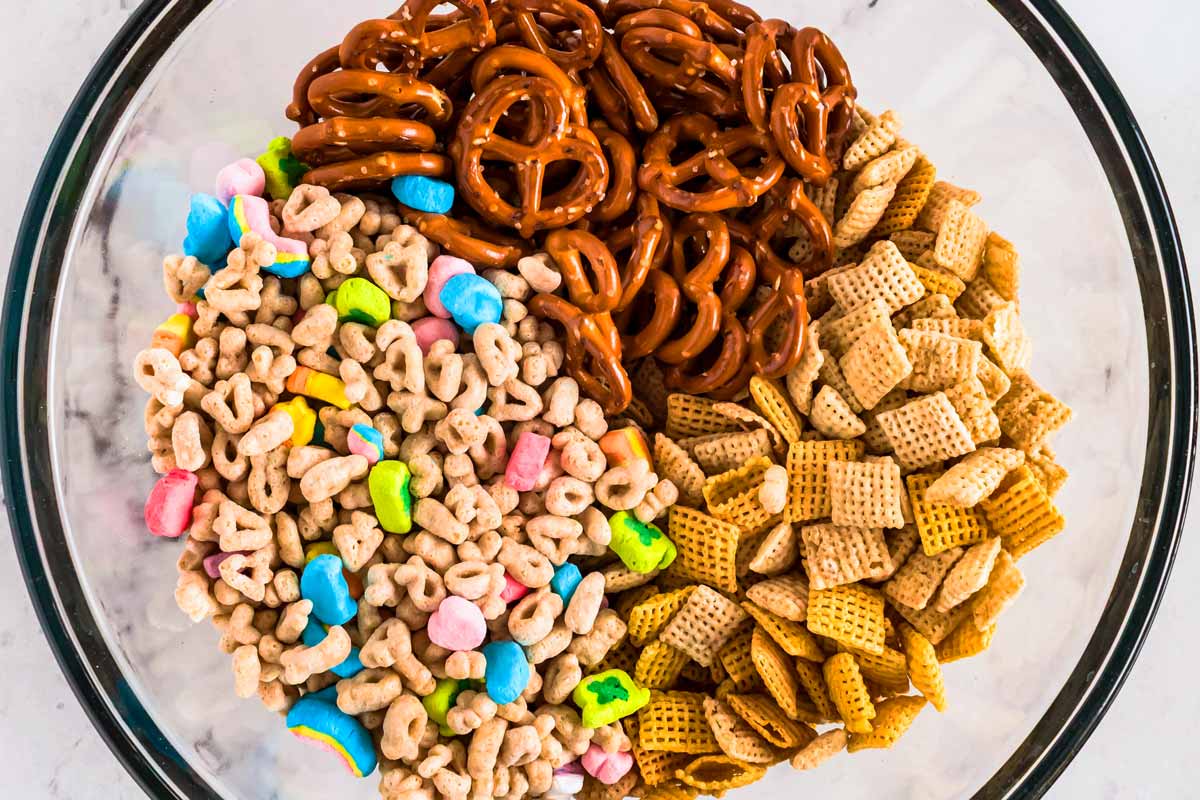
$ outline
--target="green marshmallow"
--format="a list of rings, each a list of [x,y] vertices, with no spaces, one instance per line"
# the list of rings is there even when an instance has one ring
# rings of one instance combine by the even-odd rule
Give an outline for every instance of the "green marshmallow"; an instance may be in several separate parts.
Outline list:
[[[665,568],[673,562],[677,553],[675,546],[658,527],[651,523],[643,523],[627,511],[619,511],[609,519],[612,536],[609,546],[612,551],[618,555],[627,568],[639,573],[646,573]]]
[[[264,170],[266,181],[266,189],[272,198],[287,200],[304,175],[309,171],[309,167],[293,157],[290,138],[282,136],[274,139],[269,143],[266,151],[255,160]]]
[[[596,728],[610,724],[637,711],[649,702],[651,691],[637,685],[625,671],[618,669],[610,669],[584,678],[573,691],[572,699],[581,710],[581,717],[584,728]]]
[[[336,308],[341,322],[353,321],[374,327],[380,326],[391,317],[391,301],[388,295],[374,283],[364,278],[355,277],[347,280],[327,296],[326,302]]]
[[[412,527],[412,500],[409,487],[411,479],[411,474],[406,464],[400,461],[386,460],[376,463],[371,469],[368,479],[368,487],[375,513],[381,528],[392,533],[408,533]]]
[[[444,736],[452,736],[457,735],[447,725],[447,717],[449,709],[454,706],[458,694],[466,688],[460,681],[452,679],[439,679],[435,689],[432,693],[422,698],[422,703],[429,717],[439,725],[440,733]]]

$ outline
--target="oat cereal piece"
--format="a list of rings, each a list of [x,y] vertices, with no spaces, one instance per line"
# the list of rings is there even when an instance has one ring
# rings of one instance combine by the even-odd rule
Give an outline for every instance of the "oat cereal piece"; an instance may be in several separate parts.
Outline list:
[[[695,754],[720,752],[720,748],[707,723],[704,712],[704,695],[690,692],[669,691],[665,692],[652,691],[650,701],[637,712],[638,740],[641,747],[649,751],[660,751]]]
[[[1002,549],[996,559],[986,586],[970,600],[971,618],[977,630],[986,630],[994,626],[1001,613],[1011,605],[1023,590],[1025,583],[1023,575],[1008,552]]]
[[[879,703],[875,709],[876,715],[873,721],[873,728],[870,732],[862,733],[851,731],[847,748],[851,753],[866,749],[890,749],[911,725],[926,703],[925,697],[915,696],[899,696],[889,698]]]
[[[972,615],[967,605],[961,605],[946,613],[939,612],[931,606],[919,610],[898,602],[889,597],[888,602],[905,620],[936,646],[944,639],[964,620]]]
[[[688,596],[684,604],[662,629],[659,636],[660,640],[680,650],[702,666],[709,666],[721,648],[746,619],[746,615],[738,605],[708,586],[698,585]]]
[[[781,617],[751,602],[743,602],[742,607],[754,620],[759,628],[777,644],[786,654],[814,661],[823,660],[823,654],[819,646],[804,625]]]
[[[890,323],[880,323],[862,334],[839,361],[839,368],[854,397],[865,411],[873,409],[883,397],[905,381],[913,373],[913,365],[910,361],[906,349]]]
[[[926,294],[926,296],[892,317],[893,326],[898,330],[909,326],[912,320],[924,318],[929,319],[957,319],[957,313],[948,297],[941,293]]]
[[[838,653],[828,658],[823,665],[823,674],[832,700],[845,724],[846,730],[852,733],[869,733],[872,729],[872,721],[877,713],[857,663],[850,653]]]
[[[846,312],[837,318],[826,322],[822,319],[820,331],[821,335],[821,346],[838,358],[842,357],[860,336],[876,324],[890,322],[891,312],[887,304],[882,298],[876,297]]]
[[[906,472],[974,451],[975,446],[968,431],[944,393],[938,392],[917,398],[896,409],[880,413],[877,418],[900,461],[901,468]]]
[[[809,421],[815,430],[828,437],[845,440],[855,438],[862,435],[866,429],[865,423],[854,413],[841,394],[830,386],[826,385],[822,387],[814,399]]]
[[[756,375],[751,377],[749,385],[750,394],[762,414],[788,443],[799,441],[802,425],[784,391],[777,382]]]
[[[931,474],[913,474],[906,478],[916,526],[921,536],[924,552],[928,555],[934,555],[957,546],[973,545],[983,541],[988,537],[989,526],[981,512],[974,508],[964,508],[931,502],[926,499],[925,492],[938,476]]]
[[[786,716],[781,708],[768,695],[760,694],[730,694],[725,699],[731,709],[768,742],[774,746],[783,749],[791,749],[804,745],[814,737],[815,733],[805,725]]]
[[[738,430],[736,422],[713,410],[714,401],[707,398],[677,393],[668,396],[665,432],[667,436],[676,439],[684,437],[731,432]]]
[[[899,466],[889,458],[871,462],[831,461],[828,466],[828,477],[831,502],[832,519],[835,525],[865,528],[901,528],[905,523],[902,505],[904,493]],[[814,558],[810,549],[807,557]]]
[[[749,569],[763,575],[776,575],[790,570],[798,557],[796,537],[792,524],[785,522],[781,522],[768,531],[754,549],[754,553],[747,565]]]
[[[944,577],[963,553],[963,548],[954,547],[930,557],[920,550],[912,554],[907,560],[883,586],[883,591],[886,597],[917,610],[923,610],[935,594]]]
[[[760,627],[754,627],[751,643],[751,656],[755,666],[768,692],[788,717],[795,719],[799,712],[797,701],[800,687],[790,659],[780,646]]]
[[[739,526],[743,537],[757,537],[782,520],[782,512],[773,513],[765,508],[761,502],[759,490],[772,463],[768,458],[756,457],[745,462],[742,466],[711,477],[706,480],[703,492],[708,510],[713,517]]]
[[[688,654],[660,640],[647,644],[641,651],[635,666],[634,679],[640,687],[652,689],[671,689],[676,682],[684,665],[688,660]]]
[[[717,653],[717,657],[737,691],[745,693],[762,687],[762,680],[757,671],[751,655],[751,646],[754,627],[748,627],[742,629],[729,638]]]
[[[995,493],[981,502],[980,506],[993,532],[1002,538],[1004,548],[1014,559],[1018,559],[1063,531],[1065,527],[1065,519],[1054,505],[1044,487],[1028,466],[1021,466],[1009,473]]]
[[[1004,307],[1008,302],[1004,297],[1000,295],[982,275],[978,275],[975,279],[968,282],[962,293],[955,302],[955,306],[960,315],[969,318],[982,320],[993,310]]]
[[[962,339],[967,339],[983,342],[983,322],[979,320],[958,318],[959,317],[945,317],[941,318],[913,318],[907,327],[915,331],[928,331]]]
[[[784,619],[799,623],[806,621],[809,586],[800,575],[788,574],[761,581],[746,589],[746,596],[750,602]]]
[[[679,490],[679,503],[698,508],[704,500],[702,492],[705,476],[703,471],[686,451],[668,437],[661,433],[656,433],[654,439],[654,461],[657,474],[663,480],[670,480]]]
[[[995,413],[986,388],[976,376],[945,389],[945,394],[971,436],[972,441],[978,446],[986,442],[997,442],[1001,434],[999,420]]]
[[[1028,369],[1032,356],[1032,345],[1024,330],[1016,304],[1010,301],[1004,306],[991,310],[983,320],[983,340],[987,345],[993,358],[1005,373],[1010,375]]]
[[[946,637],[936,645],[936,651],[939,662],[944,664],[978,655],[990,647],[996,628],[995,624],[983,630],[976,627],[972,619],[968,617]]]
[[[778,760],[778,752],[724,702],[708,696],[704,701],[705,716],[721,750],[727,755],[749,763],[773,763]]]
[[[864,258],[857,266],[841,271],[827,279],[829,292],[840,307],[846,311],[851,311],[859,306],[877,298],[881,299],[889,309],[889,313],[894,313],[921,298],[925,293],[925,289],[894,243],[887,240],[881,240],[873,245]]]
[[[1048,495],[1052,497],[1062,488],[1068,477],[1068,473],[1066,469],[1056,462],[1054,454],[1047,446],[1043,445],[1039,451],[1026,455],[1026,463],[1046,490]]]
[[[794,523],[830,516],[832,508],[829,490],[827,464],[833,460],[854,461],[863,456],[863,446],[861,442],[839,441],[812,441],[790,444],[786,463],[790,482],[788,519]]]
[[[630,609],[627,621],[627,627],[630,640],[634,645],[642,646],[657,638],[662,629],[686,602],[696,587],[687,586],[670,592],[659,593],[647,598]]]
[[[1011,376],[1012,384],[1008,392],[996,402],[995,412],[999,419],[1002,432],[1019,448],[1028,453],[1036,451],[1070,419],[1072,413],[1070,408],[1043,389],[1026,372]]]
[[[950,203],[956,201],[968,208],[978,203],[982,198],[980,194],[972,190],[962,188],[944,181],[939,181],[934,184],[926,203],[914,224],[915,229],[937,233],[941,228]]]
[[[704,472],[711,475],[733,469],[756,457],[770,458],[773,452],[772,444],[767,430],[760,428],[755,430],[714,435],[696,443],[693,449],[694,457]]]
[[[911,262],[922,252],[932,249],[936,241],[936,233],[909,228],[891,233],[888,237],[897,247],[905,258]]]
[[[822,590],[810,588],[807,616],[807,627],[811,633],[830,638],[841,644],[851,648],[877,654],[883,652],[885,632],[882,595],[877,591],[860,585],[850,584]]]
[[[715,795],[729,789],[745,786],[755,782],[765,775],[766,767],[741,761],[725,755],[706,755],[692,761],[686,766],[676,770],[675,778],[706,793]]]
[[[984,447],[969,454],[936,479],[926,490],[926,501],[933,503],[947,504],[962,507],[973,507],[994,492],[1008,473],[1025,463],[1025,455],[1020,451],[1006,448]]]
[[[670,508],[668,530],[670,539],[676,545],[678,556],[667,569],[667,574],[689,581],[703,582],[720,590],[732,593],[737,592],[736,555],[742,531],[738,526],[722,521],[696,510],[677,505]]]
[[[899,338],[912,365],[911,373],[901,385],[906,389],[919,392],[935,392],[969,379],[975,376],[978,361],[982,353],[982,343],[930,331],[904,329],[899,332]]]
[[[822,733],[807,745],[791,756],[790,763],[794,769],[804,771],[817,768],[845,749],[848,741],[846,731],[842,728],[837,728]]]
[[[983,386],[989,400],[994,404],[1009,391],[1012,382],[1005,373],[985,356],[979,359],[976,376]]]
[[[935,610],[945,613],[967,600],[986,585],[1001,548],[1000,536],[992,538],[969,548],[947,574],[943,581],[934,606]]]
[[[1000,296],[1007,300],[1016,301],[1019,289],[1020,258],[1012,243],[992,231],[987,237],[983,257],[982,274]]]
[[[914,687],[940,712],[944,711],[946,704],[945,686],[940,664],[933,644],[913,627],[902,622],[899,626],[899,634],[902,642],[909,677]]]
[[[801,531],[806,557],[805,562],[811,589],[825,589],[866,579],[879,578],[894,570],[881,529],[823,523],[804,526]]]

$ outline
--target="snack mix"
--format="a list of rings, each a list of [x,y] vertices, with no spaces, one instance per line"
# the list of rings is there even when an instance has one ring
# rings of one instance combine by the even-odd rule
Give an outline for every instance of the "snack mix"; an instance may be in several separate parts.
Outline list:
[[[1030,345],[1019,316],[1017,252],[973,211],[981,195],[943,181],[891,111],[874,116],[861,107],[844,58],[822,32],[760,17],[733,0],[455,0],[453,12],[433,14],[433,0],[411,0],[388,18],[364,21],[301,70],[286,114],[300,129],[219,172],[214,193],[193,196],[182,253],[164,260],[165,291],[178,307],[135,360],[156,483],[144,512],[153,535],[184,539],[175,598],[192,621],[211,619],[232,662],[234,691],[286,717],[288,730],[328,748],[390,800],[568,797],[685,799],[747,785],[781,760],[806,771],[845,751],[891,747],[927,704],[946,707],[942,665],[984,651],[1024,583],[1018,561],[1065,527],[1052,499],[1067,477],[1049,444],[1071,411],[1029,377]]]

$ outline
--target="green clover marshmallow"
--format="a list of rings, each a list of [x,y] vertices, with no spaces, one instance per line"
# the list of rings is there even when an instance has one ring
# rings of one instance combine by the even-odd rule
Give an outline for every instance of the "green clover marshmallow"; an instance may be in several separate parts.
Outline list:
[[[625,671],[618,669],[610,669],[585,678],[577,685],[572,694],[572,698],[581,711],[582,724],[587,728],[597,728],[614,722],[637,711],[649,702],[651,691],[637,685]]]
[[[611,534],[610,549],[619,556],[627,568],[639,573],[646,573],[665,568],[673,562],[677,553],[675,546],[658,527],[651,523],[643,523],[627,511],[621,511],[614,514],[610,519]]]

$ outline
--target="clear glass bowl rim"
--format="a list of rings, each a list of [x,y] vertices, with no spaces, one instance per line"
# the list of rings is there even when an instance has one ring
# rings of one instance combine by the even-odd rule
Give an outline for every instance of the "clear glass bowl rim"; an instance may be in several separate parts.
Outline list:
[[[80,198],[102,154],[103,146],[143,81],[179,34],[210,4],[209,0],[147,0],[129,19],[86,78],[52,142],[33,189],[16,241],[0,327],[0,410],[4,489],[18,558],[42,628],[73,691],[107,744],[151,798],[220,799],[167,741],[124,680],[101,635],[80,586],[66,545],[53,492],[46,402],[52,308],[62,260]],[[1196,344],[1190,291],[1178,229],[1150,150],[1124,98],[1090,44],[1054,0],[989,0],[1041,61],[1075,111],[1104,168],[1124,221],[1141,288],[1150,362],[1148,387],[1165,387],[1150,392],[1147,449],[1137,511],[1119,575],[1097,627],[1068,680],[1027,738],[974,797],[978,798],[1036,798],[1043,795],[1090,736],[1128,675],[1157,611],[1182,533],[1195,453],[1197,402]]]

